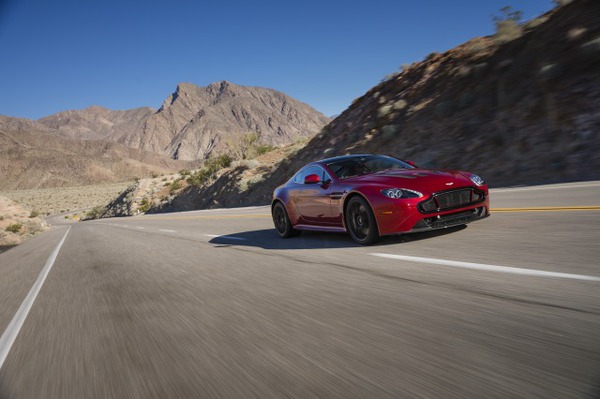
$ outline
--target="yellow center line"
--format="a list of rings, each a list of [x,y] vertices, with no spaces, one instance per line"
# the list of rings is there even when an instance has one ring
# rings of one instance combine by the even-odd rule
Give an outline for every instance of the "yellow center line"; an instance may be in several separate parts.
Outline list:
[[[148,220],[189,220],[204,219],[208,220],[231,219],[239,219],[243,218],[246,219],[271,217],[271,214],[242,214],[238,215],[206,215],[184,216],[157,216],[153,215],[149,217],[140,218],[139,221]]]
[[[552,212],[575,211],[595,211],[600,210],[600,206],[594,206],[573,206],[551,207],[534,207],[512,208],[491,208],[490,210],[492,213],[497,212]]]

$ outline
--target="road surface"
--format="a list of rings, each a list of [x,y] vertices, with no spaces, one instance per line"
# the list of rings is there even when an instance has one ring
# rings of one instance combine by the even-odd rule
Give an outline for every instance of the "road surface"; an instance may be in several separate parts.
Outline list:
[[[346,235],[311,233],[287,240],[276,238],[267,207],[199,211],[63,224],[0,255],[0,398],[178,398],[231,397],[441,398],[600,398],[600,181],[574,184],[492,190],[492,217],[467,226],[432,233],[385,238],[378,246],[359,247]]]

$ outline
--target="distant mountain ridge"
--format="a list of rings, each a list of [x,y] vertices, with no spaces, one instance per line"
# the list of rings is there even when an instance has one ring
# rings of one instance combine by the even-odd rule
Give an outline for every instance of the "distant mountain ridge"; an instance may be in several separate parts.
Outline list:
[[[180,83],[175,92],[168,96],[159,109],[144,107],[127,110],[111,110],[97,105],[78,110],[68,110],[44,117],[36,121],[24,118],[16,118],[0,115],[0,189],[55,187],[123,181],[191,168],[213,154],[227,153],[248,133],[259,134],[259,144],[283,145],[314,136],[331,120],[304,103],[275,90],[263,88],[241,86],[223,81],[201,87],[188,83]]]
[[[111,182],[131,181],[138,177],[143,177],[171,172],[180,169],[193,167],[192,162],[176,161],[163,155],[137,149],[127,148],[121,144],[104,140],[85,140],[68,138],[57,134],[55,130],[47,127],[40,123],[27,119],[0,116],[0,190],[74,186]]]
[[[128,110],[112,110],[99,106],[91,106],[81,110],[70,110],[57,113],[37,120],[37,122],[59,133],[62,137],[73,139],[118,141],[124,135],[141,128],[146,119],[156,112],[156,108],[144,107]]]
[[[204,160],[214,153],[224,153],[240,136],[251,132],[258,133],[262,144],[279,145],[289,144],[300,138],[313,136],[331,120],[308,105],[275,90],[257,87],[240,86],[226,81],[221,81],[202,87],[189,83],[180,83],[175,92],[168,96],[158,110],[146,107],[122,111],[115,111],[96,106],[78,110],[65,111],[42,118],[36,121],[63,137],[90,140],[106,140],[120,143],[130,148],[141,149],[169,156],[174,159],[189,160]]]

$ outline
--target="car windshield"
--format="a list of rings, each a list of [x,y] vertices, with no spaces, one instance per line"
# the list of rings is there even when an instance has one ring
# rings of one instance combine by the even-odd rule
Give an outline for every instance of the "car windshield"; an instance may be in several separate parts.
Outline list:
[[[380,172],[385,170],[394,169],[411,169],[414,167],[400,160],[386,156],[357,156],[334,161],[330,162],[326,164],[336,176],[337,178],[342,179],[362,175]]]

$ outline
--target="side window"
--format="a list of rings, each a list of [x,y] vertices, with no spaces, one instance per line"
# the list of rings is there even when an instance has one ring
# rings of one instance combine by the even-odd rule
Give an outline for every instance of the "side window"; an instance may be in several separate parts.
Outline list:
[[[321,181],[331,180],[331,179],[324,169],[318,166],[312,166],[304,169],[299,172],[295,175],[293,179],[294,183],[300,184],[304,184],[304,181],[307,175],[316,174],[320,177]]]
[[[303,180],[302,175],[303,175],[303,171],[301,170],[295,175],[293,179],[294,183],[299,184],[303,184]]]

